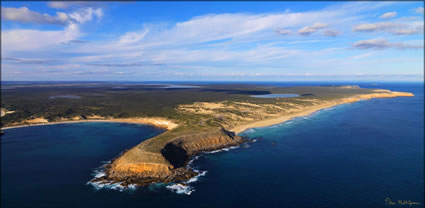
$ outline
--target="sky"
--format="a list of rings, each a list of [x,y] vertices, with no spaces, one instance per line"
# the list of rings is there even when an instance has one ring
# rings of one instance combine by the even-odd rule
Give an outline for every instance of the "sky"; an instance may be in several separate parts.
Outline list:
[[[323,2],[169,2],[80,2],[76,1],[42,2],[5,2],[1,1],[1,79],[11,81],[346,81],[424,81],[424,2]]]

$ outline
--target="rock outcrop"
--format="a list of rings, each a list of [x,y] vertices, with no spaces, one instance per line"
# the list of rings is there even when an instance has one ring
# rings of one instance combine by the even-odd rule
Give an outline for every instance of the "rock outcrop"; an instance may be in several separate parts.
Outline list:
[[[202,133],[179,136],[167,143],[158,151],[148,151],[144,143],[148,143],[149,139],[127,151],[112,162],[107,168],[105,177],[96,179],[97,181],[102,180],[120,182],[124,185],[128,184],[147,185],[156,182],[166,182],[186,180],[196,175],[187,165],[191,158],[195,155],[203,152],[216,150],[232,146],[236,146],[244,142],[244,139],[222,128],[217,130]]]

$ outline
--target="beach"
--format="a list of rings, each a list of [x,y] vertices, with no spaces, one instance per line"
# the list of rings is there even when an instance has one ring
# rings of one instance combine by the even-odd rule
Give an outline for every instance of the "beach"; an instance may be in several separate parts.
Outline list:
[[[178,125],[173,121],[162,118],[106,118],[104,119],[100,117],[96,119],[88,119],[70,120],[58,121],[50,122],[43,118],[38,118],[32,119],[30,120],[41,121],[40,123],[25,124],[13,126],[5,127],[1,128],[1,130],[3,130],[15,128],[19,128],[33,126],[48,125],[61,124],[70,123],[93,122],[106,122],[125,123],[138,124],[151,125],[169,130],[176,128]]]
[[[345,103],[326,103],[328,104],[323,104],[316,106],[308,108],[300,112],[292,113],[278,117],[274,118],[267,119],[251,123],[238,126],[230,130],[238,134],[252,128],[263,127],[278,124],[293,119],[297,117],[307,116],[315,112],[319,111],[323,109],[329,108],[338,105],[343,104]]]
[[[335,101],[325,102],[325,103],[307,107],[298,112],[291,113],[277,117],[271,118],[250,123],[237,126],[230,130],[238,134],[251,128],[263,127],[278,124],[293,119],[293,118],[307,116],[315,112],[319,111],[323,109],[334,107],[334,106],[349,103],[356,102],[362,100],[370,99],[375,98],[387,98],[405,96],[410,97],[415,95],[411,93],[401,92],[393,92],[386,90],[375,90],[377,93],[358,95],[347,98],[340,99]]]

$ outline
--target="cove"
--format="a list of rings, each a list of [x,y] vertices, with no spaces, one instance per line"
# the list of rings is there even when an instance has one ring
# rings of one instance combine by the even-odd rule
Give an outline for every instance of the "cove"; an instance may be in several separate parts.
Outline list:
[[[38,207],[67,207],[79,204],[87,198],[92,197],[95,192],[93,187],[86,184],[93,176],[93,171],[107,161],[117,156],[123,151],[132,147],[144,140],[166,131],[152,126],[121,123],[99,122],[78,123],[60,124],[9,129],[5,130],[5,134],[1,136],[1,174],[2,202],[1,207]]]

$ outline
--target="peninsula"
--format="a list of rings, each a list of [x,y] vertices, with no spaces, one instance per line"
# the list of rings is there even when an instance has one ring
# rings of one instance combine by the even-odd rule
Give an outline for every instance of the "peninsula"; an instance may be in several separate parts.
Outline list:
[[[138,85],[96,84],[84,84],[66,85],[55,85],[9,86],[5,90],[2,86],[2,92],[6,99],[2,99],[2,129],[31,125],[50,124],[54,123],[100,121],[148,124],[168,129],[165,133],[144,141],[113,159],[111,163],[106,166],[105,176],[93,179],[97,183],[120,182],[124,187],[131,184],[144,185],[159,182],[177,182],[186,180],[198,174],[189,168],[188,163],[193,156],[206,151],[211,151],[238,145],[246,141],[237,134],[250,128],[261,127],[281,123],[295,117],[305,116],[322,109],[332,107],[340,104],[349,103],[375,98],[386,98],[415,95],[407,92],[396,92],[380,89],[363,89],[356,86],[279,87],[244,85],[208,85],[179,88],[166,88],[162,85]],[[299,95],[292,97],[257,98],[251,95],[284,94]]]

